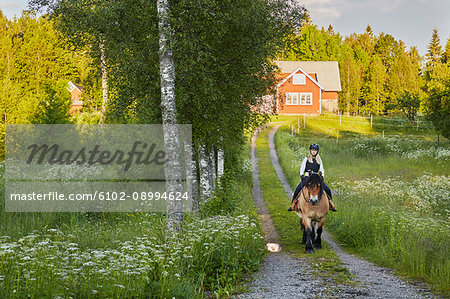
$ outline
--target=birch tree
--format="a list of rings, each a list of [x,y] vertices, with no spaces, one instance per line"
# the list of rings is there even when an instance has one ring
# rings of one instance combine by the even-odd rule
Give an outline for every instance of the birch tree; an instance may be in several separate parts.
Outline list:
[[[106,63],[105,44],[104,46],[105,42],[103,35],[100,35],[100,39],[99,46],[101,55],[100,57],[102,76],[102,103],[100,121],[100,125],[103,125],[106,112],[106,109],[108,101],[108,97],[107,76],[107,67]]]
[[[164,166],[166,185],[166,193],[171,194],[182,193],[183,189],[181,181],[182,177],[180,158],[180,141],[177,123],[177,114],[175,98],[175,68],[170,40],[171,32],[169,17],[169,0],[157,0],[159,38],[159,54],[160,70],[161,92],[161,107],[164,136],[164,147],[168,161]],[[180,226],[183,218],[182,201],[167,201],[167,232],[169,233],[175,230],[177,226]]]
[[[189,210],[196,214],[198,217],[200,214],[200,210],[198,188],[197,171],[195,149],[195,143],[185,142],[184,144],[185,154],[186,176],[186,190],[188,194],[191,194],[191,198],[189,202]]]

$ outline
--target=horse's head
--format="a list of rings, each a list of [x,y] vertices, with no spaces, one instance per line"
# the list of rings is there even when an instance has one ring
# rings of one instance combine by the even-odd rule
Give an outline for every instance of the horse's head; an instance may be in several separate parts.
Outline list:
[[[321,178],[318,174],[314,173],[309,176],[306,184],[308,188],[309,192],[309,198],[310,196],[309,202],[313,205],[317,204],[323,193],[323,183]]]

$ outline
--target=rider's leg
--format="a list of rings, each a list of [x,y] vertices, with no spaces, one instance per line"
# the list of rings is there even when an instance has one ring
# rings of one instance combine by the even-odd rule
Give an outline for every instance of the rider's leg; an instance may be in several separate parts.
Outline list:
[[[303,187],[303,181],[301,181],[297,186],[294,192],[293,198],[292,198],[291,202],[295,201],[294,200],[297,196]]]
[[[333,202],[332,199],[331,189],[324,183],[323,182],[324,187],[324,191],[327,193],[329,201],[330,209],[330,210],[335,211],[337,211]]]
[[[296,202],[294,205],[294,199],[296,198],[303,187],[305,183],[305,180],[302,180],[298,185],[295,190],[294,193],[291,203],[291,207],[289,207],[288,211],[292,211],[295,206]]]

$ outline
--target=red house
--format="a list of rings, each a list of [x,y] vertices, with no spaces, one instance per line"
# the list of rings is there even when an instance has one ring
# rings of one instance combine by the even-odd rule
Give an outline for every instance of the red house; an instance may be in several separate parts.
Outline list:
[[[69,82],[67,88],[70,91],[72,103],[70,109],[70,114],[72,115],[75,113],[81,113],[83,103],[82,98],[82,90],[84,88],[70,81]]]
[[[277,75],[278,84],[277,87],[277,101],[276,105],[278,114],[300,114],[304,113],[313,114],[319,114],[323,111],[338,112],[338,93],[341,89],[339,70],[337,61],[275,61],[280,71]]]

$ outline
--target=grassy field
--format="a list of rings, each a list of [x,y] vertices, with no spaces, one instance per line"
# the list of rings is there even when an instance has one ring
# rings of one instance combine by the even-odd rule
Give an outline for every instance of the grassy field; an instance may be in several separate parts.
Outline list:
[[[165,217],[160,213],[5,213],[4,208],[4,197],[1,193],[0,214],[0,297],[74,297],[81,298],[92,297],[201,298],[206,295],[221,297],[234,292],[246,274],[257,269],[265,250],[265,246],[251,192],[252,179],[249,157],[249,144],[243,154],[240,168],[226,174],[215,198],[202,207],[202,219],[185,214],[184,225],[176,238],[167,241],[165,233]],[[1,191],[4,183],[2,178]]]
[[[308,118],[305,127],[297,134],[291,135],[289,123],[296,126],[298,117],[279,116],[275,121],[287,121],[288,125],[282,127],[276,135],[276,144],[281,164],[291,185],[297,184],[299,179],[299,167],[303,158],[308,152],[309,143],[318,143],[321,148],[320,152],[325,168],[325,179],[332,189],[339,192],[333,197],[339,212],[330,214],[326,226],[348,249],[382,265],[394,268],[401,275],[426,281],[439,293],[449,296],[450,274],[450,261],[448,248],[450,248],[450,145],[448,140],[442,140],[438,146],[432,131],[425,129],[421,131],[411,127],[386,130],[383,138],[378,129],[371,128],[367,123],[351,122],[343,123],[340,127],[336,117],[326,115]],[[336,139],[337,130],[348,132]],[[387,125],[390,120],[383,120]]]

